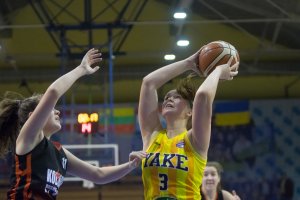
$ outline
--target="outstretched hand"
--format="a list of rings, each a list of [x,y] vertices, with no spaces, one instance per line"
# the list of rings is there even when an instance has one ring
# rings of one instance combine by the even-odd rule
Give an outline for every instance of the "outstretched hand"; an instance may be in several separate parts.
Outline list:
[[[92,67],[93,63],[94,64],[102,61],[101,54],[98,49],[91,48],[88,52],[87,52],[83,58],[81,63],[80,66],[81,67],[84,69],[86,75],[87,74],[91,74],[97,71],[100,67],[98,66]]]
[[[136,168],[141,162],[141,160],[145,158],[147,154],[146,152],[142,151],[134,151],[130,153],[129,156],[129,164],[130,168]]]

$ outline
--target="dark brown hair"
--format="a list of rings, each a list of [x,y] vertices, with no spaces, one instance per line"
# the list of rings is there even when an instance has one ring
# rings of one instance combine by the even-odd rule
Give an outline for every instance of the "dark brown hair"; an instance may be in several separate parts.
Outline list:
[[[195,83],[194,83],[192,79],[194,76],[195,75],[190,75],[186,77],[182,79],[181,79],[176,88],[176,90],[183,98],[189,102],[191,109],[193,108],[193,103],[197,88]],[[188,121],[186,129],[190,129],[192,128],[192,116],[191,116]]]
[[[30,112],[32,112],[38,104],[39,100],[40,100],[41,96],[40,94],[36,94],[28,98],[25,98],[21,95],[17,93],[11,92],[5,92],[4,96],[0,102],[0,157],[4,157],[6,153],[10,151],[14,151],[15,143],[21,127],[22,127],[28,118]]]

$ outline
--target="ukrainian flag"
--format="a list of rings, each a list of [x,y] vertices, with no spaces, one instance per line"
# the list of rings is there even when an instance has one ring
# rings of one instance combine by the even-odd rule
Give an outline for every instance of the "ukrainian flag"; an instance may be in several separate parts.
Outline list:
[[[249,101],[227,101],[225,102],[217,102],[215,106],[215,124],[218,126],[232,126],[249,124],[250,122]]]

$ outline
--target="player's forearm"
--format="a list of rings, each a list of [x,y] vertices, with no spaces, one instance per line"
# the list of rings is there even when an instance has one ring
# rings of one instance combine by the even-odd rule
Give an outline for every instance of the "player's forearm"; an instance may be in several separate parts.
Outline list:
[[[186,71],[191,69],[190,67],[191,63],[187,60],[182,60],[165,66],[158,69],[149,74],[143,79],[143,83],[149,85],[153,86],[156,89],[160,87],[172,79],[185,72]]]
[[[76,67],[76,68],[65,74],[52,83],[47,90],[48,91],[54,91],[58,98],[62,96],[74,83],[75,81],[85,74],[82,68],[78,67]]]
[[[97,173],[97,178],[94,182],[98,184],[104,184],[115,181],[123,177],[132,171],[135,167],[128,162],[127,163],[121,164],[121,165],[105,167],[98,168]]]
[[[214,100],[216,93],[219,81],[221,74],[222,73],[220,68],[216,68],[205,80],[201,85],[197,91],[196,96],[197,99],[197,96],[206,96],[209,101],[211,102]]]

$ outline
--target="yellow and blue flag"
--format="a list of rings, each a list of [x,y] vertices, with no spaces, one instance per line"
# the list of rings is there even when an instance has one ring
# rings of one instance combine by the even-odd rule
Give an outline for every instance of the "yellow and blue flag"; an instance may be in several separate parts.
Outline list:
[[[215,106],[215,124],[218,126],[232,126],[249,124],[250,122],[249,101],[243,101],[245,100],[241,101],[233,101],[217,102]]]

